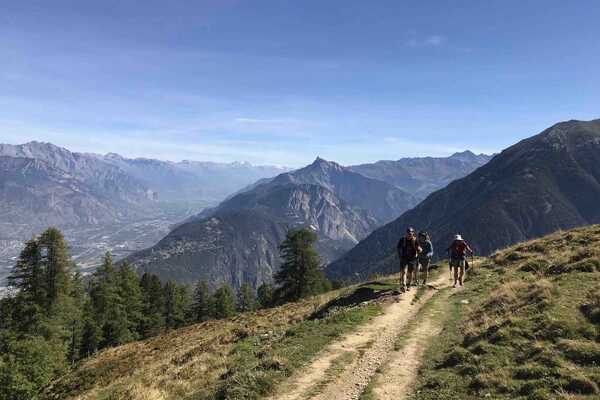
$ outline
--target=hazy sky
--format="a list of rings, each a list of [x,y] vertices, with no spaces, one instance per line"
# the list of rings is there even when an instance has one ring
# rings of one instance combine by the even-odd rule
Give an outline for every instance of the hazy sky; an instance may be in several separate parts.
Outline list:
[[[17,143],[33,140],[49,141],[78,151],[117,152],[127,156],[224,161],[242,160],[299,166],[319,155],[345,164],[422,155],[447,155],[463,148],[493,153],[558,121],[600,118],[600,2],[596,0],[570,2],[562,0],[384,1],[317,0],[114,1],[0,0],[0,142]]]

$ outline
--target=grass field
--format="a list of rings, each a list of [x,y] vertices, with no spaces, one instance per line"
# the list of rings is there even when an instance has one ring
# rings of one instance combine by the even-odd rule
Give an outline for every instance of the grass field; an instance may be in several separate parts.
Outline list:
[[[600,374],[600,225],[566,232],[560,232],[542,239],[518,245],[497,253],[482,267],[470,274],[465,290],[451,297],[445,330],[427,349],[414,395],[414,399],[570,399],[599,398]]]
[[[481,259],[468,275],[464,290],[443,289],[424,305],[422,312],[435,311],[443,321],[444,329],[427,346],[412,398],[416,400],[451,399],[600,399],[600,225],[555,234],[505,249],[486,259]],[[106,350],[80,364],[45,391],[45,398],[54,399],[156,400],[259,399],[273,393],[275,387],[305,365],[328,344],[369,321],[383,310],[377,299],[397,290],[397,277],[378,277],[363,284],[342,289],[300,302],[238,316],[229,320],[211,321],[167,333],[152,339]],[[323,382],[315,382],[315,390],[337,376],[339,368],[351,360],[341,358],[334,361]],[[409,330],[418,325],[420,314],[405,328]],[[368,387],[362,399],[372,399]],[[403,347],[402,337],[398,338],[397,348]],[[437,273],[446,274],[448,269],[441,267]]]

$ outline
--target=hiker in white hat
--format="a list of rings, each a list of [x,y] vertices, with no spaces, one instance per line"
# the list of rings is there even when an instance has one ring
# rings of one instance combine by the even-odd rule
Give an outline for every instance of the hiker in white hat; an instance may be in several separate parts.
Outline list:
[[[462,237],[460,234],[456,234],[452,243],[447,250],[450,257],[450,261],[451,279],[453,272],[454,280],[454,286],[455,288],[458,282],[461,287],[463,285],[463,281],[467,259],[467,253],[473,256],[473,251],[467,242]]]

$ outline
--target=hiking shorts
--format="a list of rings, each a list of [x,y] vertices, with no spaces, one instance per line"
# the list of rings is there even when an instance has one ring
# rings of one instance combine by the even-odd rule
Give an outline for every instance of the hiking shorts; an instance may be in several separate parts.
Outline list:
[[[400,264],[400,268],[402,269],[407,268],[407,269],[409,273],[415,271],[418,267],[418,261],[417,259],[413,260],[405,259],[401,259]]]
[[[450,265],[451,267],[460,268],[464,268],[466,264],[466,260],[464,259],[453,259],[450,261]]]
[[[429,267],[431,260],[430,258],[422,258],[418,260],[421,268],[421,270],[427,271]]]

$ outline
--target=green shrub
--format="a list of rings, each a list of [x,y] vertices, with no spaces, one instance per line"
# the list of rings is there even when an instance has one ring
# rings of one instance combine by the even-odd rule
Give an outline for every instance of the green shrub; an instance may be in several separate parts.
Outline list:
[[[521,271],[528,272],[540,273],[545,273],[548,268],[549,268],[550,264],[547,260],[543,259],[533,259],[535,260],[530,260],[524,263],[520,268]]]
[[[528,400],[550,400],[555,398],[555,394],[554,396],[548,389],[544,388],[538,388],[528,395]]]
[[[591,365],[600,366],[600,343],[589,341],[564,340],[559,343],[559,348],[565,356],[568,359],[578,364],[585,365]]]
[[[470,362],[475,361],[475,357],[469,352],[465,348],[459,347],[454,350],[450,352],[444,361],[441,366],[442,368],[453,367],[457,366],[457,365]]]
[[[530,380],[532,381],[528,381],[521,386],[519,390],[519,394],[526,396],[532,395],[535,391],[536,392],[541,389],[545,389],[545,385],[543,381],[537,380]]]
[[[598,385],[594,382],[587,378],[582,376],[572,377],[567,384],[565,388],[568,392],[580,394],[598,394],[599,390]]]
[[[556,375],[556,371],[551,368],[544,366],[537,365],[533,364],[529,364],[516,368],[513,374],[513,378],[521,380],[527,380],[542,379],[542,378]]]

